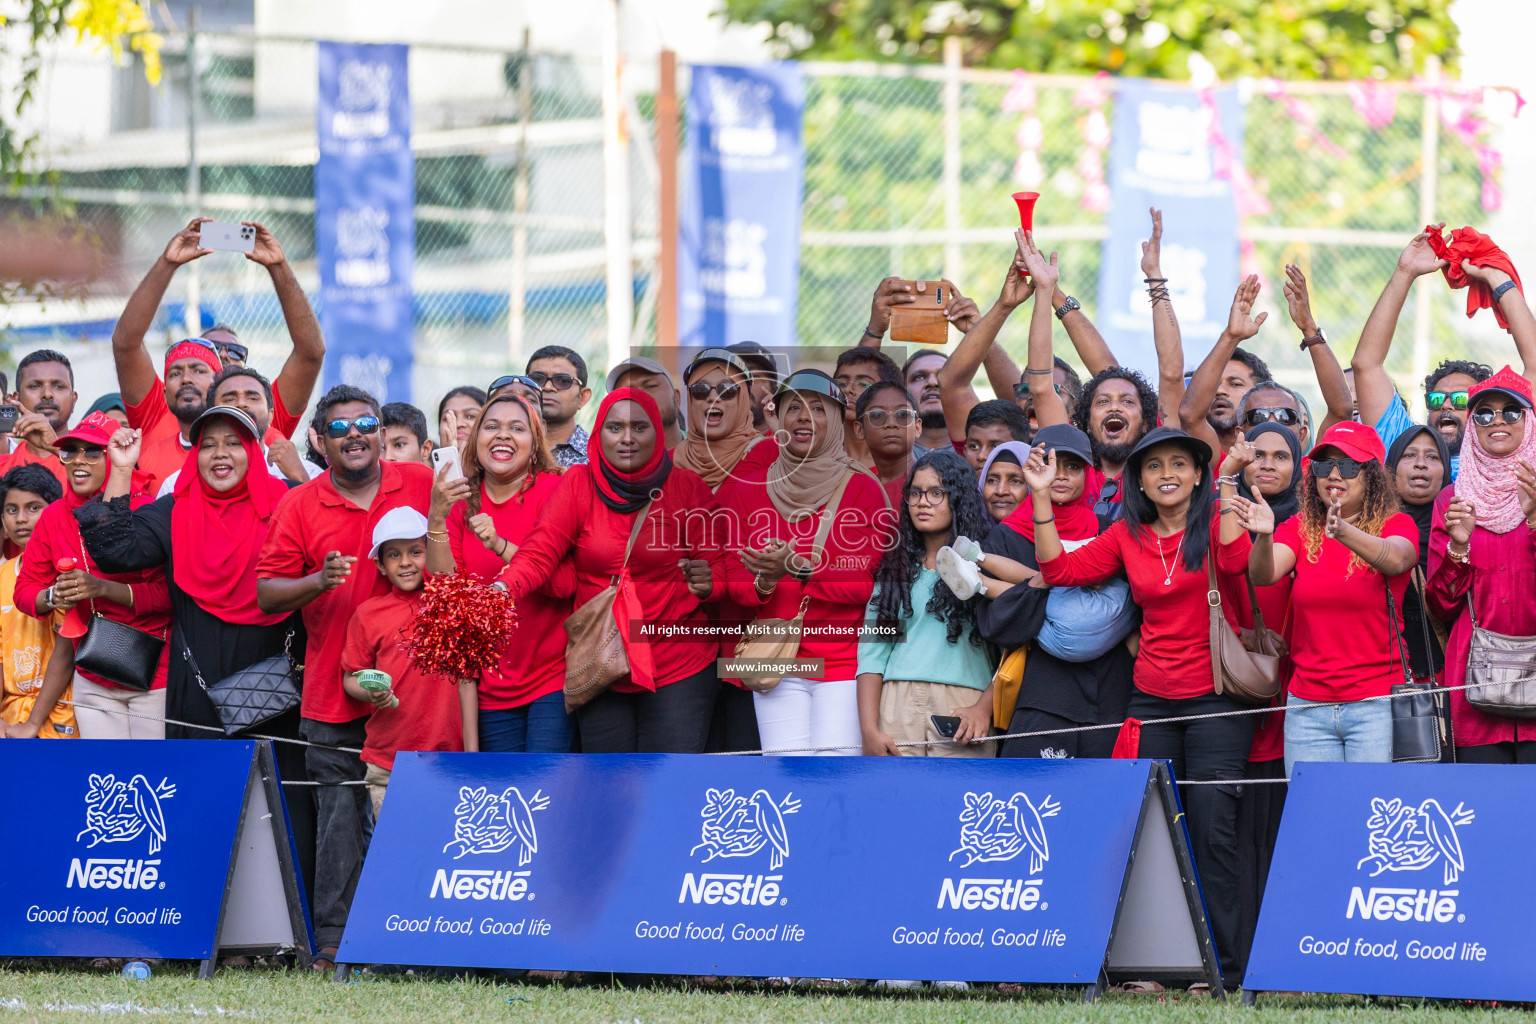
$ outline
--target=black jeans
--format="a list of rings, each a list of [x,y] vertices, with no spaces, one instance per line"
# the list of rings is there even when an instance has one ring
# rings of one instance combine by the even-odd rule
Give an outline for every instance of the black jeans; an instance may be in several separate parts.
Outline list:
[[[1170,760],[1175,780],[1243,780],[1253,739],[1256,716],[1246,715],[1159,726],[1156,719],[1238,710],[1244,706],[1214,693],[1186,699],[1161,698],[1136,690],[1131,699],[1127,715],[1141,720],[1140,757]],[[1224,977],[1238,984],[1241,919],[1240,911],[1241,865],[1238,850],[1238,785],[1179,786],[1194,856]]]
[[[311,746],[305,750],[309,778],[322,784],[314,788],[317,822],[315,886],[311,893],[312,916],[317,945],[322,949],[339,946],[367,848],[365,833],[370,807],[366,786],[329,784],[363,780],[365,767],[358,754]],[[306,719],[301,722],[301,736],[312,742],[360,749],[364,745],[366,717],[346,723],[329,723]]]
[[[1058,732],[1053,734],[1003,740],[999,757],[1046,758],[1110,758],[1118,735],[1114,727],[1077,732]],[[1084,724],[1034,708],[1018,706],[1014,711],[1006,732],[1013,733],[1058,730],[1081,729]]]
[[[607,690],[577,710],[582,753],[700,753],[704,750],[719,686],[715,663],[711,662],[695,675],[659,687],[655,692],[624,693]]]
[[[722,681],[719,685],[705,749],[709,753],[737,752],[762,749],[752,691]]]
[[[1463,763],[1496,764],[1536,764],[1536,741],[1526,741],[1506,741],[1489,744],[1455,747],[1456,762]]]

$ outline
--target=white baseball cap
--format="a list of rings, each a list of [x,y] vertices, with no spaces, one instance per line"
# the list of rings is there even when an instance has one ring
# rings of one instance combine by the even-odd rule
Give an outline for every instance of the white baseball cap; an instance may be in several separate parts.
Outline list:
[[[375,526],[372,537],[373,545],[368,554],[370,560],[377,559],[380,548],[384,543],[394,540],[411,540],[426,536],[429,526],[428,518],[415,508],[408,506],[400,506],[387,511]]]

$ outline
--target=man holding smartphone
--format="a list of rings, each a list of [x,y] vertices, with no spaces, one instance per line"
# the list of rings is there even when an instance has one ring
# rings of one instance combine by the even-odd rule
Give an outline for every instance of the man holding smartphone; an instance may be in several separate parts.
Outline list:
[[[205,408],[208,389],[223,368],[219,347],[243,360],[245,351],[228,327],[212,329],[208,339],[189,339],[175,344],[167,356],[164,381],[158,376],[144,339],[172,278],[179,267],[214,251],[202,245],[201,226],[212,218],[195,218],[172,239],[130,298],[113,332],[113,351],[119,383],[130,425],[145,432],[140,469],[155,477],[154,486],[181,466],[188,446],[187,431]],[[273,383],[272,424],[264,439],[269,443],[292,436],[321,371],[325,348],[319,324],[281,247],[270,230],[257,222],[245,223],[253,232],[253,246],[244,257],[268,268],[294,348]]]
[[[0,408],[0,433],[12,435],[11,450],[0,456],[0,475],[19,465],[41,464],[63,484],[66,473],[53,446],[57,436],[66,432],[76,404],[72,366],[66,356],[53,350],[44,349],[32,352],[22,358],[16,372],[16,392],[10,396],[11,402]]]

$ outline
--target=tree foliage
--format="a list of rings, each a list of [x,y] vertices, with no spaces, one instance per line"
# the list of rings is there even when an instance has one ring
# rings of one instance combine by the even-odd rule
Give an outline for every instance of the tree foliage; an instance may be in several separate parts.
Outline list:
[[[1188,78],[1192,54],[1203,56],[1223,79],[1251,76],[1312,79],[1404,79],[1421,71],[1426,57],[1434,53],[1454,69],[1458,36],[1449,12],[1452,0],[1023,0],[726,0],[722,14],[733,22],[771,25],[774,42],[784,57],[932,61],[939,58],[945,35],[960,36],[967,65],[1061,73],[1109,73],[1175,79]]]

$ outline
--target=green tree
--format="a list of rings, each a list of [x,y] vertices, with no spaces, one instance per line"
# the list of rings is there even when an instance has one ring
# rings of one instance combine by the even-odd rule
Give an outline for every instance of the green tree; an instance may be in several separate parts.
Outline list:
[[[776,46],[785,57],[932,61],[938,59],[945,35],[960,36],[967,65],[1059,73],[1110,73],[1174,79],[1188,78],[1191,54],[1201,54],[1224,80],[1249,75],[1313,79],[1407,78],[1420,71],[1431,53],[1454,69],[1459,36],[1449,13],[1452,0],[1019,0],[726,0],[722,14],[733,22],[771,25]]]

